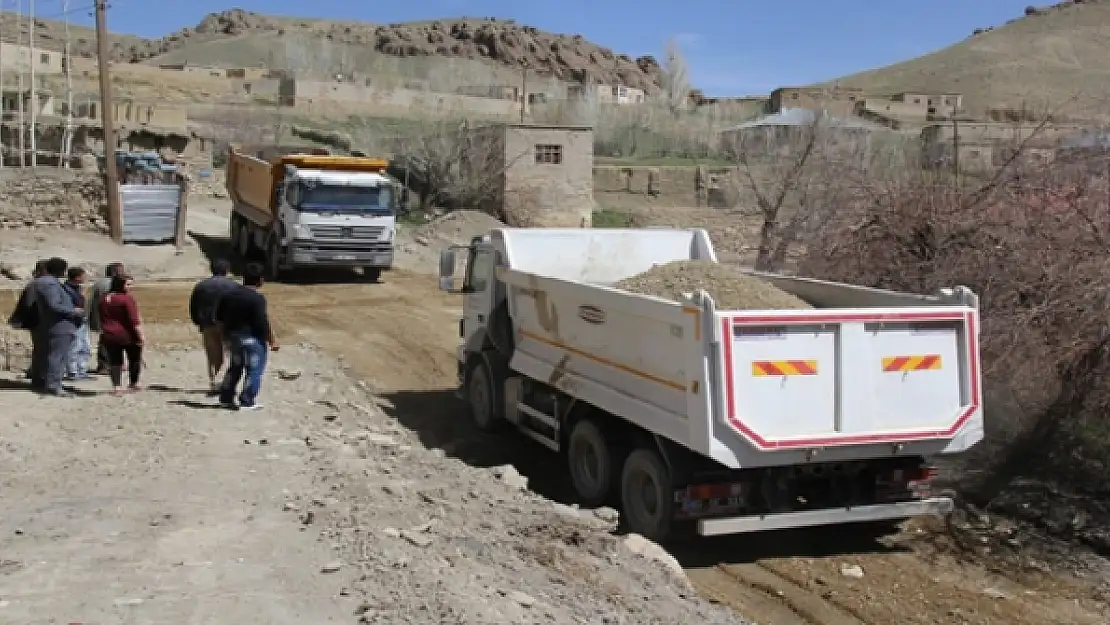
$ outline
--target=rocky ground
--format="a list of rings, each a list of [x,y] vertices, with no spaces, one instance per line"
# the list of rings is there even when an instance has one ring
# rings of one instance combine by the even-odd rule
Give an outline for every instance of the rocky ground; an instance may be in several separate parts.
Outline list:
[[[842,529],[698,541],[664,552],[650,543],[613,534],[614,511],[578,511],[559,459],[516,437],[483,435],[471,428],[454,393],[459,299],[438,291],[433,273],[439,250],[488,230],[495,221],[469,212],[402,230],[396,270],[379,284],[321,283],[265,286],[284,350],[274,355],[263,413],[236,414],[215,410],[202,394],[202,364],[193,328],[182,324],[191,281],[153,282],[167,271],[200,274],[208,255],[225,254],[226,200],[196,201],[190,219],[191,243],[179,257],[167,247],[141,249],[159,257],[141,264],[140,248],[121,250],[100,240],[96,249],[72,247],[78,234],[47,228],[0,237],[0,244],[21,246],[28,261],[47,251],[102,264],[119,256],[150,271],[137,292],[157,350],[149,356],[151,391],[119,401],[99,394],[65,403],[30,396],[13,376],[0,378],[0,502],[9,512],[0,519],[0,622],[185,622],[176,615],[193,613],[195,622],[612,622],[741,622],[737,614],[764,625],[955,624],[1042,625],[1046,622],[1105,625],[1110,568],[1105,559],[1107,517],[1072,506],[1060,493],[1022,494],[985,511],[967,507],[948,524],[914,523],[883,539]],[[0,367],[18,371],[26,356],[25,336],[4,330]],[[11,309],[16,291],[0,289],[0,308]],[[696,595],[735,611],[733,615],[692,597]],[[106,584],[86,580],[94,566]]]
[[[740,618],[697,598],[677,573],[641,555],[645,543],[611,535],[615,512],[586,513],[554,504],[527,490],[527,480],[510,466],[477,469],[424,446],[328,356],[295,343],[274,356],[260,413],[234,413],[219,409],[204,394],[203,360],[198,350],[164,347],[148,355],[147,391],[121,399],[108,397],[104,380],[81,385],[82,397],[68,400],[38,398],[10,373],[0,379],[6,409],[0,419],[0,464],[4,465],[0,499],[5,511],[0,526],[0,621],[25,624],[62,622],[231,623],[379,622],[384,623],[740,623]]]

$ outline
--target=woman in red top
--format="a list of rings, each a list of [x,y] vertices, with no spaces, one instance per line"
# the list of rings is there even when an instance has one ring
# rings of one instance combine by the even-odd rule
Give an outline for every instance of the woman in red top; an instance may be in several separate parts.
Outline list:
[[[128,363],[130,383],[128,390],[132,392],[140,390],[139,379],[141,371],[142,349],[145,342],[141,319],[136,301],[130,293],[134,281],[130,276],[118,275],[112,278],[110,290],[100,301],[99,308],[102,329],[101,340],[107,351],[110,375],[113,386],[112,394],[117,396],[123,395],[125,391],[122,386],[122,373],[125,355]]]

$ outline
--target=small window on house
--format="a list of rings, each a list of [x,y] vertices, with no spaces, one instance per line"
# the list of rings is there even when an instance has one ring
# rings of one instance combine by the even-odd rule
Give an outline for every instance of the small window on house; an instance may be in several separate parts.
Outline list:
[[[970,155],[968,156],[975,158],[975,157],[979,157],[981,154],[979,150],[969,150],[968,154]]]
[[[792,93],[791,92],[790,97],[792,100],[795,100],[799,99],[799,94],[797,93]]]
[[[563,146],[551,144],[537,144],[535,147],[535,164],[561,164],[563,161]]]
[[[628,91],[627,93],[627,88],[622,86],[623,87],[619,87],[618,92],[618,96],[621,97],[627,97]]]
[[[921,99],[919,98],[914,98],[913,101],[914,104],[919,104],[921,103]]]
[[[40,63],[43,64],[48,64],[50,61],[50,55],[45,53],[44,53],[40,55]]]
[[[612,96],[617,97],[619,92],[619,88],[617,86],[613,86],[611,89]]]

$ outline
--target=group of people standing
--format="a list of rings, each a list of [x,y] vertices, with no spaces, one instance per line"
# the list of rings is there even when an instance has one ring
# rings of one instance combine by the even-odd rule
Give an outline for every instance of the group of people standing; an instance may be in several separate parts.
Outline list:
[[[105,270],[103,277],[95,281],[87,298],[84,291],[88,273],[83,267],[70,267],[65,259],[56,257],[39,261],[36,265],[33,278],[24,289],[8,323],[12,326],[29,331],[32,344],[31,364],[26,374],[34,390],[59,397],[71,397],[72,393],[63,386],[63,381],[90,381],[89,361],[91,354],[90,332],[99,332],[96,373],[109,375],[113,383],[113,394],[117,396],[141,390],[142,348],[146,341],[137,304],[130,293],[133,282],[121,262],[111,263]],[[129,386],[123,387],[122,372],[129,369]]]
[[[146,338],[138,304],[131,292],[134,282],[121,262],[110,263],[85,296],[88,272],[81,267],[70,267],[65,259],[55,257],[37,262],[33,279],[26,285],[9,320],[10,326],[28,331],[32,342],[31,364],[26,374],[33,390],[57,397],[73,397],[73,393],[62,385],[64,381],[79,382],[93,379],[91,373],[110,376],[115,397],[143,390],[140,382]],[[217,395],[221,404],[230,409],[256,410],[262,407],[257,401],[268,352],[279,350],[269,320],[266,301],[259,291],[263,282],[261,265],[247,265],[241,285],[229,277],[230,262],[218,258],[211,263],[212,276],[197,283],[190,298],[190,317],[202,334],[207,361],[211,395]],[[90,372],[91,332],[98,333],[96,367]],[[230,363],[222,380],[217,380],[228,352]],[[237,398],[235,392],[242,380],[243,387]],[[125,387],[123,376],[125,371],[129,375]]]

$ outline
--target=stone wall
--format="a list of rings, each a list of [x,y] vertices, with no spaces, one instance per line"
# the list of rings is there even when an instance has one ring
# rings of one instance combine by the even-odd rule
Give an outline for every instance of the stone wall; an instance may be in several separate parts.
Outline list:
[[[677,206],[693,207],[702,205],[714,208],[731,208],[741,201],[741,194],[736,187],[737,171],[735,167],[708,166],[704,168],[702,173],[706,188],[699,205],[697,166],[616,166],[602,165],[593,167],[593,186],[594,198],[598,205],[607,208],[621,208],[641,204],[648,198]]]
[[[16,229],[57,228],[102,233],[108,233],[106,195],[101,176],[94,172],[42,168],[32,169],[6,168],[0,172],[0,228],[9,230]]]

